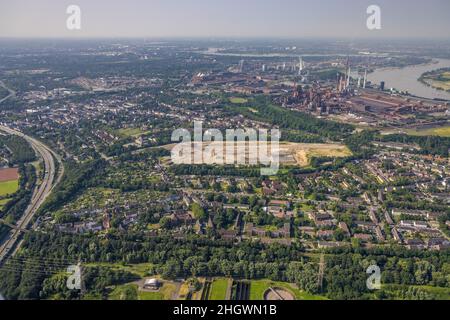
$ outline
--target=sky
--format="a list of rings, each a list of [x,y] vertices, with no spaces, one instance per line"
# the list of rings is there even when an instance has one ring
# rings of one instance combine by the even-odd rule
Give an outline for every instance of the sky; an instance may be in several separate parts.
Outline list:
[[[52,38],[71,37],[140,37],[153,38],[176,37],[196,37],[219,38],[223,37],[294,38],[450,38],[450,0],[247,0],[68,0],[0,0],[0,37]],[[381,30],[368,30],[366,24],[367,17],[366,8],[373,3],[381,8]],[[67,30],[66,21],[69,16],[66,12],[68,5],[78,5],[81,10],[81,30]]]

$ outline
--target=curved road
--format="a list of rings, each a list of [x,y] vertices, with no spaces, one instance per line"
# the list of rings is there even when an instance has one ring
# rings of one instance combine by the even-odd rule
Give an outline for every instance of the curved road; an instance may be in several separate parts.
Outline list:
[[[63,166],[60,157],[48,147],[39,141],[20,132],[1,125],[0,126],[0,130],[22,137],[31,145],[36,152],[43,160],[45,173],[41,184],[34,189],[31,202],[20,219],[17,221],[15,229],[11,230],[6,239],[0,247],[0,263],[11,253],[15,250],[20,247],[20,238],[22,231],[27,229],[34,215],[51,192],[54,186],[61,180],[63,173]],[[59,174],[57,176],[54,158],[58,161],[60,170]]]

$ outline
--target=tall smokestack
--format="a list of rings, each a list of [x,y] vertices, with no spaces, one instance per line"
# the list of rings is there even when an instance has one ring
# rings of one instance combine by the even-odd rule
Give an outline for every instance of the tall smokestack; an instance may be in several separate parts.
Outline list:
[[[367,74],[367,68],[365,71],[363,84],[363,88],[366,88]]]
[[[303,70],[304,65],[303,62],[302,57],[299,57],[299,75],[301,75],[301,73]]]
[[[349,67],[347,72],[346,87],[349,87],[350,83],[350,78],[351,68]]]

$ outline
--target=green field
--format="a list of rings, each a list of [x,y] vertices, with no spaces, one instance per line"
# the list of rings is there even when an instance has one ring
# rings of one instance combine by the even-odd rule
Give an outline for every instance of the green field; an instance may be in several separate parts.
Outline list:
[[[14,193],[18,190],[19,184],[19,180],[10,180],[12,181],[8,181],[0,182],[0,196],[10,195]]]
[[[422,75],[421,80],[432,87],[441,90],[450,91],[450,71],[444,70],[437,70],[427,75]]]
[[[132,137],[136,137],[140,135],[146,133],[140,129],[142,128],[125,128],[117,130],[118,135],[125,138]]]
[[[413,129],[407,130],[408,135],[423,136],[433,136],[450,137],[450,126],[443,126],[445,127],[440,127],[425,129]]]
[[[209,300],[225,300],[228,286],[228,279],[217,279],[215,280],[214,280],[211,286],[211,292],[209,298]]]
[[[264,300],[264,292],[270,287],[278,287],[283,288],[289,291],[294,295],[296,300],[324,300],[328,299],[322,296],[313,295],[301,290],[296,288],[292,285],[288,283],[275,281],[265,280],[252,280],[250,287],[250,300]]]
[[[125,284],[127,285],[116,286],[114,290],[109,294],[108,299],[111,300],[137,300],[138,298],[138,286],[134,284]]]
[[[159,292],[145,292],[142,291],[138,292],[138,299],[141,300],[166,300],[163,293]]]
[[[230,102],[234,104],[243,104],[248,102],[248,100],[244,98],[234,97],[232,98],[230,98]]]
[[[158,291],[154,292],[144,291],[140,291],[137,284],[128,284],[117,286],[114,289],[109,295],[108,298],[110,300],[171,300],[172,296],[176,289],[175,285],[171,283],[165,282],[162,287]]]

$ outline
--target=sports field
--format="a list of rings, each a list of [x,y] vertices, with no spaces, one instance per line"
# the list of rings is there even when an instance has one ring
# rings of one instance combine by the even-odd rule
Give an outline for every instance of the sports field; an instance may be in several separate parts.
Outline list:
[[[12,180],[10,181],[6,181],[0,182],[0,196],[4,196],[13,194],[14,193],[18,190],[19,184],[18,185],[18,180]]]

